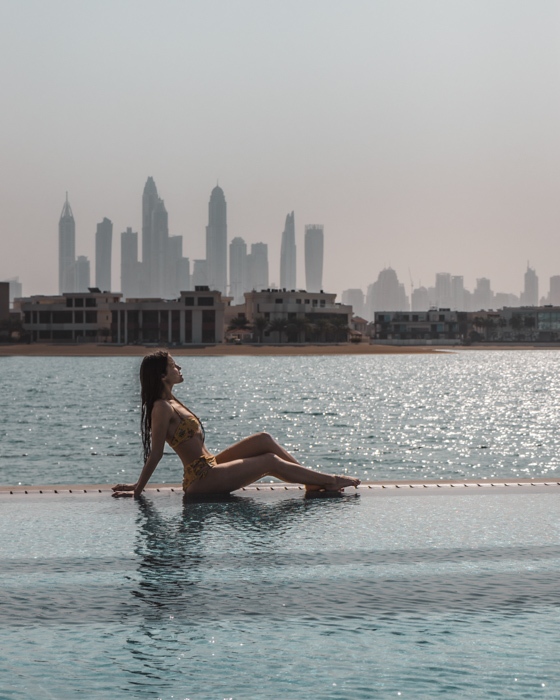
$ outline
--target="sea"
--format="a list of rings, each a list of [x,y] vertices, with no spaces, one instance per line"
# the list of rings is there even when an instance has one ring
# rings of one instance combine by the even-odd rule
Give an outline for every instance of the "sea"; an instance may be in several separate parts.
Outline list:
[[[364,480],[498,479],[560,476],[560,350],[463,350],[431,354],[250,357],[177,357],[186,381],[176,388],[177,397],[200,417],[205,427],[207,447],[214,453],[251,434],[267,430],[303,464],[326,472],[355,475]],[[141,469],[139,357],[1,357],[0,362],[0,485],[74,484],[135,482]],[[151,481],[176,484],[183,477],[179,458],[168,448]]]

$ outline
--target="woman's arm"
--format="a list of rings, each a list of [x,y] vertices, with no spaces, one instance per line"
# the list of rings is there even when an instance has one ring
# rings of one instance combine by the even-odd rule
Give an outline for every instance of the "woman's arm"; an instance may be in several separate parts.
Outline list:
[[[120,485],[114,488],[114,496],[134,495],[137,499],[147,484],[163,455],[166,437],[173,412],[171,408],[167,402],[161,400],[156,402],[152,410],[151,450],[148,458],[145,463],[139,478],[137,482],[128,489],[124,488]]]

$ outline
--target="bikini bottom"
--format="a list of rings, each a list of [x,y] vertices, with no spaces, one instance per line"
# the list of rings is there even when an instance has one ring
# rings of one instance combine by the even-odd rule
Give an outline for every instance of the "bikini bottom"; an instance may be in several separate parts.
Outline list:
[[[205,477],[213,467],[217,466],[216,458],[212,455],[203,455],[184,467],[183,489],[185,492],[192,483],[197,480]]]

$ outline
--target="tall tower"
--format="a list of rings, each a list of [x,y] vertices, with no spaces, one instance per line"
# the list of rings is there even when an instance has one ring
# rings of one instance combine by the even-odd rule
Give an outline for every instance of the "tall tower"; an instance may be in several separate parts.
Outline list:
[[[323,264],[324,242],[323,225],[305,225],[305,241],[304,239],[305,252],[306,289],[310,292],[319,292],[322,288]]]
[[[87,292],[90,286],[90,260],[85,256],[78,256],[74,266],[75,272],[75,287],[74,291],[79,292]]]
[[[121,233],[121,291],[126,299],[140,296],[141,265],[138,260],[138,233],[133,231],[129,226],[125,232]]]
[[[257,291],[261,291],[269,287],[268,247],[265,243],[260,242],[251,245],[251,253],[247,256],[248,270],[248,279],[250,288]]]
[[[180,295],[180,291],[187,289],[180,283],[181,275],[181,268],[183,257],[183,237],[179,235],[175,236],[169,236],[167,243],[167,254],[166,269],[164,279],[164,287],[163,294],[164,298],[178,298]]]
[[[144,189],[142,199],[142,262],[143,270],[142,293],[147,296],[153,296],[154,294],[152,279],[155,275],[153,268],[155,264],[154,250],[153,219],[153,212],[157,205],[159,200],[157,189],[154,181],[152,177],[148,177]]]
[[[280,271],[280,287],[292,290],[296,288],[296,251],[295,232],[294,213],[293,211],[286,216],[285,228],[282,235],[281,248]]]
[[[165,297],[169,296],[166,286],[166,282],[168,271],[168,250],[169,244],[168,221],[168,214],[163,200],[159,197],[152,212],[152,238],[151,261],[151,288],[150,295],[157,297]]]
[[[75,292],[75,264],[76,260],[75,251],[75,223],[72,211],[68,199],[68,193],[66,193],[66,200],[59,221],[59,293],[70,292]]]
[[[229,272],[230,286],[230,296],[234,298],[233,304],[240,304],[244,302],[244,292],[249,291],[247,268],[247,246],[244,240],[239,237],[235,237],[231,242],[229,248],[229,254],[230,268]]]
[[[95,259],[96,285],[101,291],[110,291],[112,287],[111,282],[112,232],[113,234],[113,224],[106,216],[101,223],[97,224],[96,239],[96,255]]]
[[[534,269],[530,267],[528,262],[527,269],[524,276],[524,290],[521,295],[521,304],[525,306],[537,306],[539,301],[538,297],[539,283],[538,277]]]
[[[223,190],[217,185],[212,191],[209,203],[209,222],[206,228],[206,252],[208,283],[211,290],[217,290],[225,294],[227,290],[227,206]]]
[[[451,273],[436,273],[435,287],[436,289],[436,301],[438,308],[450,308],[452,304],[451,277]]]

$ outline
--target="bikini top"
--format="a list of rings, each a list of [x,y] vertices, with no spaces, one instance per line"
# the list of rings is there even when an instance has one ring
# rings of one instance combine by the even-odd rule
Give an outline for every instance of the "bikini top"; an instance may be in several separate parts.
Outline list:
[[[169,443],[170,447],[174,448],[183,442],[189,440],[197,434],[201,432],[204,440],[204,429],[201,422],[196,415],[189,411],[190,415],[186,416],[181,415],[173,405],[172,407],[181,419],[181,421],[176,430],[172,439]],[[187,411],[186,407],[181,404]]]

